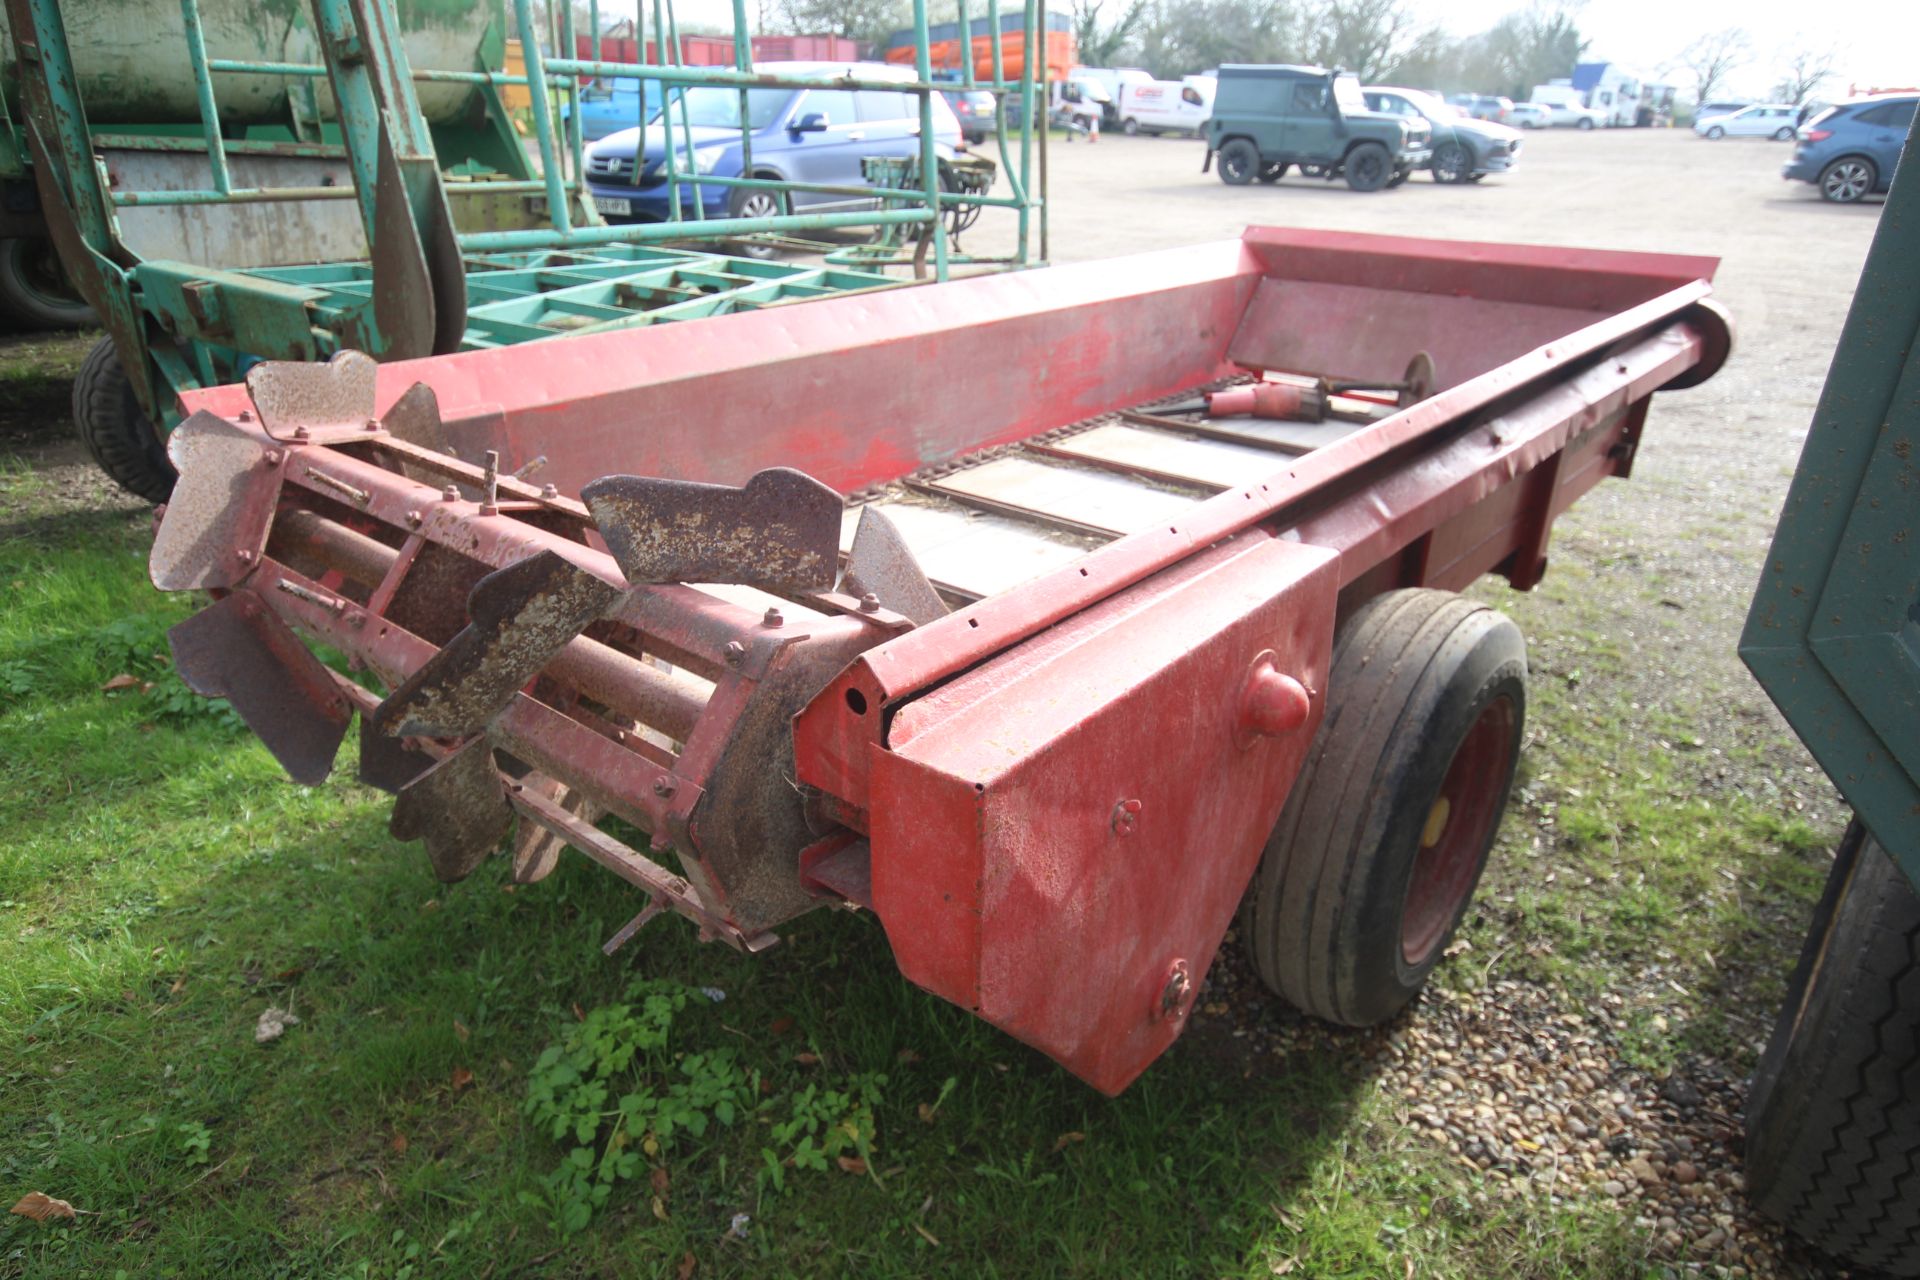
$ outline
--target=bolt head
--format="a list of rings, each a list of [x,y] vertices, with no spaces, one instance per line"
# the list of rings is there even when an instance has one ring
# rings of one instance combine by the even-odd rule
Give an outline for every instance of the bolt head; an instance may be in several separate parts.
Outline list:
[[[266,450],[262,460],[268,465],[277,465],[282,461],[283,455],[282,451],[275,449]]]
[[[406,512],[405,519],[407,524],[412,527],[417,527],[422,524],[424,518],[421,512],[417,510],[410,510]]]
[[[746,646],[738,641],[729,641],[724,648],[725,661],[730,665],[737,666],[745,656]]]
[[[460,493],[457,485],[449,483],[442,489],[442,496],[445,501],[457,501],[460,497]]]
[[[862,595],[860,599],[860,608],[862,612],[877,612],[880,608],[880,603],[876,594],[869,592]]]
[[[296,428],[294,435],[295,439],[304,440],[309,439],[311,435],[310,430],[303,425]]]
[[[559,495],[558,487],[551,483],[547,483],[542,486],[541,493],[542,498],[548,500],[556,499]]]
[[[784,625],[784,617],[782,611],[777,607],[769,607],[763,616],[763,624],[770,628],[777,628]]]
[[[250,563],[255,559],[255,554],[252,550],[243,548],[236,552],[236,558],[242,563]]]
[[[365,422],[364,426],[366,431],[373,432],[377,432],[382,430],[382,422],[376,417],[370,417]]]
[[[676,788],[673,780],[664,777],[653,780],[652,789],[655,795],[664,799],[672,796]]]
[[[241,409],[237,416],[237,420],[242,423],[247,423],[252,421],[254,416],[251,410],[245,409]]]

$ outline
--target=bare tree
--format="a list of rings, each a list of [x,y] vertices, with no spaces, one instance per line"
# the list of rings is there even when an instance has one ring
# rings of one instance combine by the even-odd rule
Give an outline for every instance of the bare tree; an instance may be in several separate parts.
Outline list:
[[[1109,67],[1132,39],[1147,17],[1149,0],[1124,0],[1124,7],[1119,7],[1112,21],[1103,21],[1109,0],[1070,0],[1078,59],[1084,66]]]
[[[1142,64],[1161,76],[1173,78],[1230,63],[1279,63],[1300,60],[1295,44],[1293,0],[1157,0],[1142,25],[1136,45]]]
[[[1779,81],[1775,90],[1776,100],[1799,107],[1827,80],[1833,76],[1838,58],[1837,52],[1831,47],[1814,47],[1803,37],[1795,37],[1795,50],[1785,55]]]
[[[782,25],[787,32],[798,34],[832,34],[851,38],[863,44],[882,44],[892,31],[907,25],[909,14],[904,0],[779,0]]]
[[[1365,83],[1383,80],[1396,70],[1421,33],[1404,0],[1321,0],[1305,13],[1305,53],[1316,64],[1354,71]]]
[[[1695,103],[1705,103],[1729,73],[1752,60],[1752,42],[1747,32],[1742,28],[1731,27],[1699,36],[1682,51],[1677,60],[1678,64],[1694,77]]]

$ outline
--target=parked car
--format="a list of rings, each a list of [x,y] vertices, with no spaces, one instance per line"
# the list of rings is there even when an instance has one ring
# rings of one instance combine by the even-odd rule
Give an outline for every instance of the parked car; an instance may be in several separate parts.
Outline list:
[[[1702,103],[1694,109],[1693,118],[1696,122],[1713,116],[1730,115],[1752,104],[1749,100],[1726,100]]]
[[[1197,138],[1202,136],[1211,111],[1215,93],[1215,80],[1211,75],[1189,75],[1179,81],[1131,80],[1121,85],[1115,108],[1126,134],[1182,132]]]
[[[996,106],[994,94],[981,90],[943,90],[942,94],[955,116],[965,140],[972,145],[982,143],[995,132]]]
[[[660,99],[659,82],[646,82],[643,90],[639,81],[620,78],[595,80],[582,87],[580,98],[580,116],[583,140],[592,143],[623,129],[635,128],[658,110]],[[560,115],[563,122],[569,118],[571,104],[562,101]]]
[[[751,135],[752,177],[841,186],[867,186],[862,160],[874,156],[917,157],[920,148],[918,99],[909,93],[878,90],[752,88],[746,94],[747,127]],[[590,196],[603,217],[614,223],[665,221],[670,213],[664,130],[648,128],[644,153],[636,159],[643,130],[630,128],[610,135],[588,149],[586,173]],[[695,87],[684,94],[693,139],[690,153],[679,129],[680,109],[674,107],[672,134],[676,168],[723,177],[742,176],[740,93],[735,88]],[[844,212],[877,207],[877,201],[831,193],[744,188],[713,184],[697,189],[705,217],[765,217],[791,211]],[[858,76],[866,79],[911,80],[910,68],[873,63],[774,62],[754,64],[760,72]],[[935,140],[939,154],[950,159],[961,142],[961,126],[943,96],[934,94]],[[693,216],[688,187],[678,195],[682,216]],[[769,257],[773,250],[749,244],[746,251]]]
[[[1551,122],[1551,113],[1548,107],[1543,104],[1532,102],[1521,102],[1513,104],[1508,123],[1514,126],[1527,129],[1549,128]]]
[[[1221,181],[1240,186],[1256,179],[1274,184],[1295,164],[1304,176],[1333,180],[1343,176],[1351,190],[1368,192],[1403,183],[1412,172],[1430,162],[1432,129],[1423,118],[1392,116],[1369,109],[1357,77],[1349,73],[1304,66],[1230,64],[1220,68],[1213,112],[1206,129],[1207,153],[1202,172],[1218,157]]]
[[[1563,86],[1536,86],[1533,102],[1546,109],[1549,127],[1570,127],[1589,130],[1607,125],[1607,114],[1603,111],[1585,106],[1576,92]]]
[[[1496,95],[1458,94],[1449,99],[1450,103],[1472,118],[1502,123],[1508,122],[1514,104],[1510,98]]]
[[[1834,105],[1801,127],[1793,156],[1782,168],[1782,178],[1815,183],[1824,199],[1838,203],[1856,203],[1870,194],[1887,192],[1906,137],[1912,127],[1920,95],[1909,93],[1856,99]]]
[[[1727,137],[1767,137],[1782,141],[1791,140],[1795,134],[1795,107],[1785,104],[1752,104],[1732,113],[1697,117],[1693,126],[1695,134],[1711,140]]]
[[[1523,139],[1518,129],[1465,115],[1454,105],[1422,91],[1394,87],[1369,87],[1364,91],[1368,108],[1383,114],[1424,120],[1431,129],[1431,156],[1428,167],[1437,183],[1462,183],[1479,180],[1491,173],[1507,171],[1513,167]]]

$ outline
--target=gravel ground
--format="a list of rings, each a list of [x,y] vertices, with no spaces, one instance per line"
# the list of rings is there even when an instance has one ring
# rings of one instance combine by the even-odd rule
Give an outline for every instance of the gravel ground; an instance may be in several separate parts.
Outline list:
[[[1770,142],[1703,142],[1684,132],[1530,134],[1518,171],[1469,187],[1437,187],[1422,176],[1397,191],[1368,195],[1293,177],[1275,187],[1230,188],[1199,172],[1201,147],[1187,140],[1106,137],[1097,145],[1051,146],[1054,258],[1088,260],[1229,235],[1257,222],[1437,236],[1710,254],[1723,259],[1715,288],[1739,325],[1735,356],[1705,387],[1658,398],[1631,483],[1602,486],[1556,527],[1555,555],[1595,570],[1581,621],[1634,654],[1625,672],[1595,695],[1694,725],[1696,790],[1760,795],[1836,835],[1843,817],[1836,796],[1801,751],[1778,747],[1784,727],[1734,657],[1734,641],[1878,215],[1877,207],[1837,208],[1776,177],[1786,149]],[[1500,980],[1472,992],[1431,989],[1404,1018],[1370,1033],[1337,1032],[1281,1009],[1230,946],[1212,973],[1193,1037],[1231,1043],[1251,1071],[1263,1057],[1335,1042],[1432,1144],[1483,1175],[1489,1197],[1603,1198],[1617,1203],[1647,1234],[1652,1273],[1769,1276],[1826,1275],[1817,1261],[1750,1210],[1740,1192],[1742,1070],[1695,1060],[1662,1081],[1625,1063],[1616,1031],[1621,994],[1578,1007],[1562,991]],[[22,379],[0,412],[0,448],[49,478],[60,507],[140,506],[100,483],[68,434],[56,379]],[[89,338],[0,338],[0,367],[78,360]],[[1798,923],[1783,923],[1769,953],[1740,959],[1784,971],[1796,950]],[[1521,797],[1507,821],[1546,830],[1543,813]],[[989,222],[968,237],[975,252],[1007,248]],[[1551,642],[1534,637],[1536,671],[1556,663]],[[1745,1010],[1756,1040],[1765,1030],[1762,1011]]]

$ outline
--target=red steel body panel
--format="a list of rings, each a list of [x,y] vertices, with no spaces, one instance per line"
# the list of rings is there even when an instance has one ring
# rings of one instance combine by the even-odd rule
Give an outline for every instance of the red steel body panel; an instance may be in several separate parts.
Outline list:
[[[1337,586],[1335,553],[1252,533],[1190,558],[902,709],[892,727],[889,751],[876,753],[873,901],[904,974],[1052,1056],[1103,1091],[1117,1094],[1173,1040],[1249,880],[1318,721],[1319,698],[1302,726],[1274,738],[1246,731],[1248,678],[1261,654],[1310,690],[1324,690]],[[1187,991],[1163,1008],[1161,998],[1176,964],[1192,979]]]

